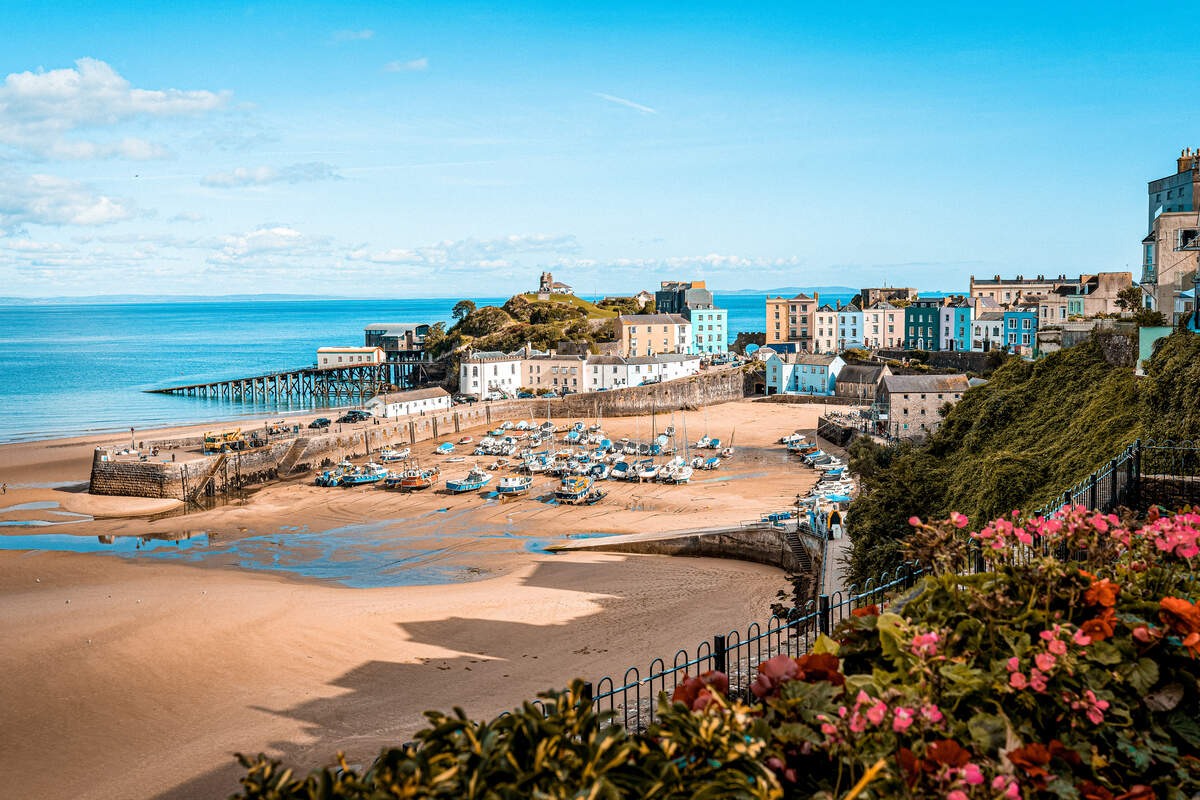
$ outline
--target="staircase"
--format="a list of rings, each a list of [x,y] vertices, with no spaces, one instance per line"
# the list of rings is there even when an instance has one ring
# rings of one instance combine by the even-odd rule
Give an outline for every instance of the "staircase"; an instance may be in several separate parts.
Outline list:
[[[785,538],[789,547],[804,571],[813,574],[815,571],[812,559],[807,549],[804,545],[795,529],[787,529],[785,532]]]
[[[285,477],[291,473],[302,456],[309,440],[307,437],[298,437],[293,443],[288,451],[277,467],[277,476],[281,478]]]
[[[203,492],[219,471],[225,464],[228,458],[228,452],[222,452],[214,462],[212,466],[193,491],[188,499],[194,502]]]

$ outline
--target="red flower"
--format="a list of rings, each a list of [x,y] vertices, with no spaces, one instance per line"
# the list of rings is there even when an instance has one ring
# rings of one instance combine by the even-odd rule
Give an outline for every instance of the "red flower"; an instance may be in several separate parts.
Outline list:
[[[1097,581],[1093,580],[1091,585],[1084,594],[1085,601],[1090,605],[1110,608],[1115,606],[1116,598],[1120,590],[1120,585],[1110,582],[1108,578]]]
[[[1115,634],[1115,626],[1116,622],[1114,608],[1108,607],[1094,618],[1084,622],[1081,626],[1081,631],[1093,641],[1101,641]]]
[[[728,678],[723,672],[708,671],[697,677],[689,677],[685,674],[684,678],[674,691],[672,697],[672,702],[683,702],[691,711],[703,711],[713,701],[715,693],[725,697],[728,692]]]
[[[1200,608],[1185,599],[1169,597],[1160,600],[1160,620],[1173,632],[1179,634],[1182,638],[1182,643],[1189,651],[1192,657],[1200,656]]]
[[[1030,777],[1041,782],[1051,774],[1045,767],[1049,765],[1051,757],[1049,749],[1044,745],[1037,743],[1032,743],[1023,747],[1008,751],[1007,756],[1010,762],[1021,769]]]
[[[839,659],[832,653],[803,655],[795,660],[798,670],[796,678],[804,682],[813,683],[827,681],[836,686],[844,686],[846,677],[839,671]]]
[[[860,618],[879,615],[879,610],[877,605],[873,604],[861,608],[853,609],[851,613],[855,617]]]
[[[1051,758],[1059,758],[1066,762],[1072,766],[1077,766],[1081,763],[1081,759],[1078,753],[1064,744],[1059,739],[1052,739],[1049,744],[1048,748]]]
[[[1075,786],[1080,796],[1081,800],[1114,800],[1114,796],[1111,791],[1090,781],[1085,780]]]
[[[926,753],[928,760],[936,764],[954,767],[962,767],[970,761],[971,757],[970,752],[961,747],[956,741],[949,739],[944,739],[930,743],[927,748]]]
[[[919,781],[922,771],[926,771],[930,772],[934,771],[934,766],[930,763],[916,757],[914,753],[908,748],[901,748],[897,755],[898,762],[904,771],[906,775],[907,782],[910,788],[914,786]]]

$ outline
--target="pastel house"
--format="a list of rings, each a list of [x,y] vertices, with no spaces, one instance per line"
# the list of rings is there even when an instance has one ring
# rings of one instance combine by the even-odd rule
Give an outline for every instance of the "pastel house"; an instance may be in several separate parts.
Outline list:
[[[766,361],[766,394],[797,394],[834,395],[836,377],[846,362],[838,355],[801,352],[774,354]]]

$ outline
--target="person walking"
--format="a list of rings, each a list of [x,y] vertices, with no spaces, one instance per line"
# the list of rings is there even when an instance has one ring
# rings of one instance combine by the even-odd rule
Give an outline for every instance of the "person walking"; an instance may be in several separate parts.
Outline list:
[[[4,484],[0,484],[0,494],[5,494],[6,496],[7,490],[7,483],[2,483]]]

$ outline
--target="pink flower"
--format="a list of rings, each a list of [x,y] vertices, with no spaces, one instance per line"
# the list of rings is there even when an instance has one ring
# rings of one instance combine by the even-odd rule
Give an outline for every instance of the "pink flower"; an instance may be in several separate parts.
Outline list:
[[[961,775],[964,781],[970,785],[981,785],[984,781],[984,777],[978,765],[972,763],[968,763],[961,768]]]
[[[1057,662],[1056,657],[1049,653],[1040,653],[1035,656],[1035,661],[1037,668],[1043,672],[1048,673],[1052,671]]]
[[[874,725],[880,725],[884,718],[887,710],[887,706],[883,701],[879,701],[866,712],[867,719]]]
[[[1016,533],[1018,541],[1025,545],[1032,545],[1033,541],[1032,535],[1028,531],[1021,529]]]
[[[991,783],[991,787],[995,790],[1002,790],[1005,786],[1006,780],[1004,776],[997,775],[993,779]]]
[[[1066,655],[1067,650],[1067,644],[1061,640],[1056,639],[1047,644],[1047,649],[1052,653],[1058,656]]]
[[[1018,671],[1020,667],[1020,663],[1018,657],[1014,656],[1008,659],[1007,666],[1008,671],[1013,672]]]
[[[850,717],[849,727],[852,732],[860,733],[866,730],[866,721],[864,717],[856,712]]]
[[[1092,639],[1081,630],[1076,630],[1073,636],[1073,639],[1076,644],[1081,647],[1085,647],[1091,644]]]
[[[940,639],[938,632],[932,632],[928,633],[915,635],[912,642],[911,649],[913,653],[919,656],[927,655],[931,656],[936,654],[937,650],[937,644]]]
[[[1020,793],[1018,785],[1016,781],[1011,781],[1007,786],[1004,793],[1005,800],[1018,800],[1020,796]]]
[[[926,704],[921,709],[921,715],[928,721],[932,723],[940,722],[943,718],[943,714],[937,706],[933,704]]]
[[[1046,676],[1036,668],[1031,670],[1030,678],[1029,681],[1031,688],[1038,692],[1044,692],[1047,686],[1046,681]]]
[[[900,707],[896,709],[893,721],[893,730],[897,732],[902,732],[912,725],[913,719],[913,713],[912,709]]]
[[[1087,710],[1086,714],[1088,718],[1093,724],[1098,725],[1103,721],[1104,717],[1102,710],[1096,707],[1091,707]]]
[[[827,736],[833,736],[836,734],[837,730],[836,726],[827,722],[826,723],[822,723],[821,728],[822,733]]]
[[[1057,624],[1055,630],[1044,630],[1039,633],[1039,637],[1043,640],[1049,642],[1056,638],[1057,632]]]
[[[957,512],[951,512],[949,519],[954,526],[961,529],[968,524],[968,518],[965,516]]]
[[[969,800],[968,795],[961,790],[953,790],[947,794],[947,800]]]
[[[841,718],[845,718],[848,712],[847,708],[844,706],[839,706],[838,713]]]
[[[915,527],[920,526],[921,522],[920,518],[916,516],[909,517],[909,524]]]
[[[1010,685],[1014,688],[1019,689],[1024,689],[1028,684],[1026,677],[1021,672],[1013,672],[1010,676]]]

